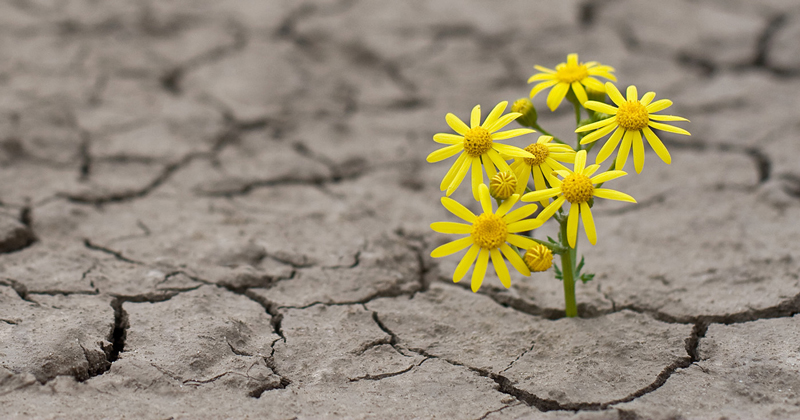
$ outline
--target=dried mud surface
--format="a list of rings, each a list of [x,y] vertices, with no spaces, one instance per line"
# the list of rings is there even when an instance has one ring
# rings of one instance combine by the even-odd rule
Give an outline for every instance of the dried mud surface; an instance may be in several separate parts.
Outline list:
[[[797,94],[800,90],[800,6],[793,0],[746,1],[734,0],[502,2],[322,0],[316,1],[169,1],[15,0],[0,4],[0,415],[4,418],[257,418],[672,419],[800,418],[800,165],[800,111]],[[428,223],[450,219],[439,203],[438,185],[448,166],[425,163],[448,111],[465,118],[471,108],[526,96],[533,64],[553,66],[571,52],[615,66],[621,83],[674,100],[674,114],[689,117],[691,138],[663,134],[674,160],[668,167],[648,150],[644,172],[617,180],[614,187],[635,196],[640,204],[597,202],[598,246],[582,248],[596,281],[578,287],[580,319],[564,319],[561,285],[550,273],[514,278],[508,291],[490,275],[477,295],[449,280],[458,258],[430,259],[429,252],[448,238],[430,231]],[[551,114],[536,97],[543,125],[567,136],[573,112],[566,105]],[[463,187],[455,196],[464,202],[470,195]]]

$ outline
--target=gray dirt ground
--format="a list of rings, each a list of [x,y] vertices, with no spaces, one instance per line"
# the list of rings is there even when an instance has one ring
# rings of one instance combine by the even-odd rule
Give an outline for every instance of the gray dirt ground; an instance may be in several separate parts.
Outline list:
[[[800,3],[794,0],[425,1],[13,0],[0,5],[0,418],[334,418],[583,419],[800,418],[800,135]],[[672,113],[690,118],[691,137],[663,134],[674,163],[665,166],[649,149],[644,172],[617,180],[614,187],[638,198],[638,205],[599,200],[595,208],[599,239],[597,247],[581,247],[597,280],[578,287],[581,319],[564,319],[561,285],[550,272],[515,278],[509,291],[490,275],[477,295],[450,280],[457,256],[434,261],[427,254],[449,238],[430,231],[430,222],[452,219],[439,203],[438,183],[449,165],[425,163],[448,111],[467,119],[470,108],[526,96],[534,63],[552,67],[570,52],[614,66],[621,85],[633,84],[676,102]],[[566,104],[551,114],[537,96],[542,124],[567,137],[573,113]],[[465,187],[455,197],[470,197]]]

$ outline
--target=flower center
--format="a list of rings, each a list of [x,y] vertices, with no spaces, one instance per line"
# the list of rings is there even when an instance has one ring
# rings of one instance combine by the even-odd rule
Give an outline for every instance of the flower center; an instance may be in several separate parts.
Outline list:
[[[504,172],[499,172],[491,178],[489,187],[491,196],[501,200],[505,200],[515,193],[517,185],[517,180],[515,175],[509,171],[502,171]]]
[[[589,76],[587,67],[583,64],[563,63],[556,67],[556,77],[562,82],[571,83],[582,80]]]
[[[535,157],[531,158],[524,158],[525,163],[532,166],[538,166],[545,162],[546,159],[549,155],[549,150],[546,145],[542,144],[534,143],[527,146],[524,150],[530,153]]]
[[[474,221],[471,232],[471,236],[475,244],[482,248],[491,249],[495,249],[501,246],[506,240],[508,232],[506,223],[502,218],[494,214],[488,213],[483,213]]]
[[[649,114],[645,106],[637,100],[635,101],[628,101],[620,106],[616,115],[616,120],[619,126],[627,130],[640,130],[648,125],[649,119]]]
[[[485,128],[478,126],[479,127],[472,128],[465,134],[464,147],[467,154],[473,157],[479,157],[492,148],[492,141],[490,133]]]
[[[588,202],[593,195],[594,187],[589,177],[577,173],[573,173],[565,178],[562,182],[561,188],[565,199],[571,203],[581,203]]]

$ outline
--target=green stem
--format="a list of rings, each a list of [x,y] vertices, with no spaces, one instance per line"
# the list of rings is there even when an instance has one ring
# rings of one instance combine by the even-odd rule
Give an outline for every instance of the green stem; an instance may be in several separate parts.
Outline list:
[[[574,266],[575,262],[576,249],[569,247],[567,236],[567,221],[564,217],[560,223],[561,240],[561,244],[566,247],[566,251],[560,254],[561,255],[563,283],[564,287],[566,317],[578,317],[575,293]]]

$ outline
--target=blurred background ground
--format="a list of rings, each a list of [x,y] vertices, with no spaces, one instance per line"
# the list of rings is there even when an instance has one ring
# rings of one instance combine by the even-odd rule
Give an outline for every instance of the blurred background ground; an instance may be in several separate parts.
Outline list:
[[[0,4],[0,409],[3,418],[326,418],[462,418],[485,419],[800,418],[800,257],[796,240],[800,235],[800,138],[800,5],[796,1],[678,0],[667,2],[569,0],[492,2],[331,0],[309,1],[175,1],[15,0]],[[452,218],[439,203],[439,182],[449,165],[425,163],[434,133],[449,131],[443,116],[450,111],[464,119],[476,103],[487,112],[497,102],[526,96],[534,64],[553,67],[571,53],[615,67],[620,86],[634,85],[675,101],[671,113],[689,118],[692,137],[662,136],[674,159],[669,167],[648,150],[644,172],[619,179],[613,187],[635,196],[640,204],[597,202],[598,245],[580,248],[596,278],[577,290],[581,319],[564,319],[561,285],[550,272],[513,277],[511,290],[489,275],[478,295],[449,280],[459,258],[429,259],[430,250],[449,239],[429,230],[429,223]],[[568,139],[574,114],[566,103],[553,114],[536,98],[542,125]],[[521,148],[536,139],[531,135],[510,141]],[[463,187],[453,197],[467,203],[470,193]]]

